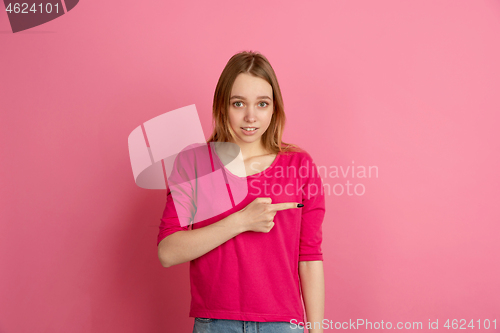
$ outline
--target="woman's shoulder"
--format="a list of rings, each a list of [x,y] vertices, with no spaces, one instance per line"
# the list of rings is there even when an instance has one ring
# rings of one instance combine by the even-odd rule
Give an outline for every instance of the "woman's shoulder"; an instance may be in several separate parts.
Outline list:
[[[305,149],[296,145],[289,144],[285,144],[283,145],[282,146],[282,150],[281,155],[285,157],[291,161],[297,162],[301,164],[305,162],[309,162],[312,163],[313,161],[312,157],[309,152]]]
[[[202,166],[206,165],[210,165],[210,160],[208,147],[206,143],[194,143],[186,146],[169,158],[165,159],[165,164],[169,164],[172,162],[168,162],[173,158],[174,159],[173,164],[173,168],[179,171],[189,171],[194,172]]]
[[[187,165],[192,164],[202,155],[202,157],[206,151],[208,154],[207,143],[194,143],[186,146],[174,155],[178,163],[182,163]]]

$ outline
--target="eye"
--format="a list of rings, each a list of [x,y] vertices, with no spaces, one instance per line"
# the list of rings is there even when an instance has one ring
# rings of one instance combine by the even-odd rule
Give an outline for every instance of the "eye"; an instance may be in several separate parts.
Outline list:
[[[259,104],[264,104],[266,105],[262,107],[265,107],[269,105],[270,104],[266,102],[262,102]]]
[[[235,104],[242,103],[241,101],[236,101],[238,102],[234,102],[233,105],[236,107],[241,107]]]

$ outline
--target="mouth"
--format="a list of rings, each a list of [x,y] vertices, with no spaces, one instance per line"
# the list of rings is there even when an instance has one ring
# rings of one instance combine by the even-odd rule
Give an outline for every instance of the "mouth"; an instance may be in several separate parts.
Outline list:
[[[253,127],[242,127],[240,128],[246,131],[251,132],[252,132],[258,129],[259,128]]]

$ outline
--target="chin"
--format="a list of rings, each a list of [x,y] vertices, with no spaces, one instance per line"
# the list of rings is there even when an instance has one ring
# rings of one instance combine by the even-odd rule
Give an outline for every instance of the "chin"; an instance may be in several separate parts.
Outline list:
[[[247,143],[251,143],[253,142],[260,141],[261,137],[261,136],[257,137],[239,137],[240,141]]]
[[[254,138],[256,139],[252,138],[250,139],[246,138],[243,138],[239,140],[247,143],[251,143],[257,141],[259,141],[259,138]]]

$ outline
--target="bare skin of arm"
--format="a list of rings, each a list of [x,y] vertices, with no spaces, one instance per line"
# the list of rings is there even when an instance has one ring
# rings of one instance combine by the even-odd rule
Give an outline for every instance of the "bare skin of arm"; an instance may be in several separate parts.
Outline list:
[[[324,318],[325,289],[324,278],[323,261],[299,261],[299,274],[306,313],[307,321],[311,323],[311,329],[309,329],[309,333],[323,333],[322,322]]]
[[[287,209],[297,208],[297,203],[284,203],[272,204],[272,198],[257,198],[240,211],[234,213],[219,221],[201,228],[192,230],[182,230],[174,233],[164,238],[158,245],[158,257],[163,267],[168,267],[190,261],[203,255],[232,238],[243,232],[249,231],[260,232],[268,232],[273,228],[274,224],[273,220],[277,211]]]

